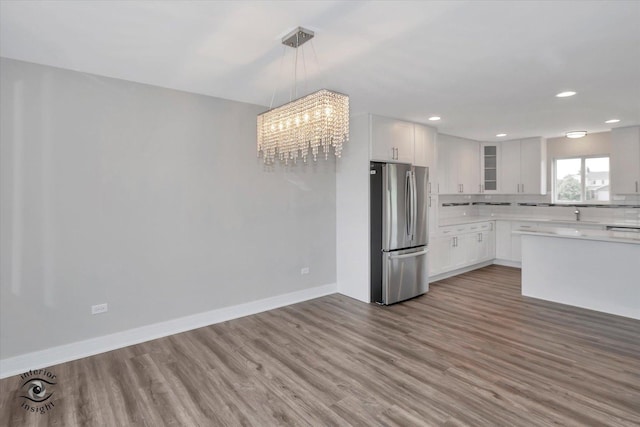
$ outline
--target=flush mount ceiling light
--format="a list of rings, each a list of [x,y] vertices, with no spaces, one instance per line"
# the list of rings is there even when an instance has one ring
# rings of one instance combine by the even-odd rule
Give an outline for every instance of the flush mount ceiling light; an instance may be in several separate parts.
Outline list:
[[[573,139],[585,137],[587,134],[587,132],[585,131],[571,131],[566,133],[566,137],[568,138],[572,138]]]
[[[495,137],[504,137],[508,135],[505,133],[500,133],[495,135],[497,136]]]
[[[439,116],[432,116],[428,118],[428,120],[433,121],[437,121],[441,120],[441,117]]]
[[[306,163],[310,152],[315,162],[321,149],[327,159],[332,146],[336,158],[341,156],[343,143],[349,140],[349,96],[325,89],[315,92],[289,102],[277,108],[270,108],[267,112],[257,115],[257,144],[258,156],[262,155],[265,164],[273,164],[277,158],[287,164],[290,160],[295,163],[300,156]],[[314,37],[313,31],[299,27],[281,39],[283,44],[296,49],[294,69],[293,98],[297,97],[296,77],[297,73],[298,51],[303,44]]]
[[[576,92],[574,91],[564,91],[555,95],[555,96],[560,98],[569,97],[576,95]]]
[[[606,120],[605,123],[610,124],[617,123],[621,121],[618,119],[609,119],[611,120]]]

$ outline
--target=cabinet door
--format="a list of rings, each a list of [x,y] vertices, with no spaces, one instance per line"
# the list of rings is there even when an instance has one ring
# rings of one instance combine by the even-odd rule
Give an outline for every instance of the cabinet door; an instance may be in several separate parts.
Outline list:
[[[461,268],[469,264],[469,243],[466,237],[469,235],[458,235],[451,238],[451,270]]]
[[[443,194],[455,194],[459,193],[458,178],[458,160],[456,154],[456,141],[452,139],[448,139],[444,136],[439,135],[437,143],[437,155],[438,161],[437,163],[439,166],[437,171],[438,181],[436,185],[436,192]]]
[[[540,138],[531,138],[520,141],[520,193],[529,194],[546,194],[546,141]]]
[[[434,193],[427,195],[428,211],[428,219],[429,238],[431,242],[431,236],[435,236],[438,231],[438,195]]]
[[[482,193],[497,193],[499,190],[499,156],[500,148],[499,144],[482,143],[480,148],[481,152],[480,153],[480,181],[481,187],[480,189]]]
[[[435,129],[424,125],[414,124],[414,165],[428,167],[430,175],[430,181],[434,181],[436,177],[435,169],[436,165],[436,137],[437,133]]]
[[[500,152],[501,156],[500,167],[501,193],[508,194],[517,194],[520,190],[520,160],[521,156],[520,151],[520,141],[506,141],[501,143],[501,148]]]
[[[453,239],[450,237],[438,237],[433,239],[430,245],[429,260],[429,271],[430,276],[434,276],[438,274],[443,273],[452,269],[452,245]]]
[[[613,129],[611,133],[612,142],[610,161],[610,169],[612,189],[614,194],[636,194],[640,193],[640,127],[628,127],[624,128]]]
[[[511,225],[510,221],[496,221],[495,242],[495,257],[498,259],[508,260],[511,259]]]
[[[412,123],[379,116],[371,116],[371,145],[370,156],[371,160],[388,161],[393,161],[405,163],[413,163],[414,137],[414,127]]]
[[[459,150],[458,181],[461,186],[462,193],[469,194],[478,194],[480,191],[480,157],[479,144],[474,141],[462,141],[459,146]]]

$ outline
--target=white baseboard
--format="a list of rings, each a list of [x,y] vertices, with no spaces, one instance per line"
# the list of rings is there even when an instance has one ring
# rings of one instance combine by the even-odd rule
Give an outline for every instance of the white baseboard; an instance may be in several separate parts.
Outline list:
[[[495,259],[493,263],[493,264],[510,267],[521,268],[521,262],[508,260],[502,259]]]
[[[492,261],[486,261],[481,263],[475,264],[458,269],[449,271],[447,272],[441,273],[435,276],[429,277],[429,282],[433,282],[441,280],[461,274],[481,268],[491,265],[495,262]]]
[[[229,320],[246,316],[316,298],[338,292],[335,283],[280,295],[237,305],[213,310],[167,321],[136,328],[38,351],[0,360],[0,379],[26,372],[32,369],[39,369],[148,341]]]

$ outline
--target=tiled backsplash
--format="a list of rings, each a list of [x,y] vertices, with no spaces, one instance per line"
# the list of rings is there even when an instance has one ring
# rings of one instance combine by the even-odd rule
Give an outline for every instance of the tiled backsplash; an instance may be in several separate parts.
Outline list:
[[[497,216],[566,220],[575,220],[575,206],[550,206],[549,196],[488,195],[475,195],[471,196],[457,195],[444,195],[439,197],[439,221],[467,216]],[[614,200],[615,205],[592,207],[579,206],[580,220],[585,221],[598,221],[620,223],[640,224],[640,196],[624,196],[624,200]]]

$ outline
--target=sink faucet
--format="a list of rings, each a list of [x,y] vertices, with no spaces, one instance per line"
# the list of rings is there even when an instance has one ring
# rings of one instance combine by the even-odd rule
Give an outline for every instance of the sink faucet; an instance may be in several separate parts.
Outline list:
[[[580,221],[580,211],[576,206],[574,213],[576,216],[576,221]]]

